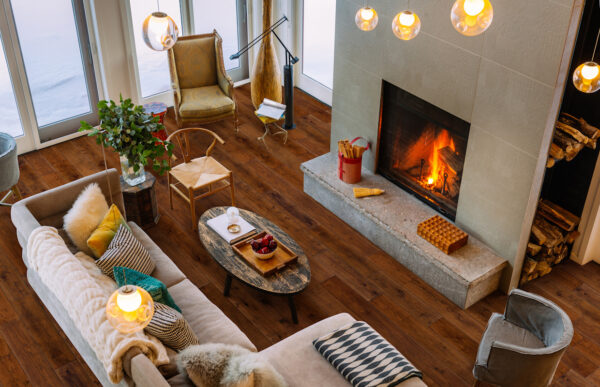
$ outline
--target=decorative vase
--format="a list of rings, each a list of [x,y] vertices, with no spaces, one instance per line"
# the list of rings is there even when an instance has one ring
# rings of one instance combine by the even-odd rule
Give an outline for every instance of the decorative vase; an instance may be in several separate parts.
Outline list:
[[[251,99],[255,108],[258,108],[264,99],[267,98],[280,103],[282,102],[282,94],[281,73],[280,68],[271,34],[269,33],[262,41],[257,53],[251,77]],[[272,7],[272,0],[263,0],[263,31],[268,30],[271,25]]]
[[[145,171],[143,166],[140,162],[138,171],[136,172],[133,167],[129,163],[128,159],[124,156],[120,156],[120,161],[122,173],[123,178],[125,182],[131,186],[135,186],[144,182],[146,179]]]

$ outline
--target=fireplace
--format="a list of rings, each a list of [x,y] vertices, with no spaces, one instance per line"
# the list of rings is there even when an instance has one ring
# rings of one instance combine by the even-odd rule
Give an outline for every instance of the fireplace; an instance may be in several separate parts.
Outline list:
[[[383,80],[379,141],[377,161],[377,172],[451,219],[455,219],[470,125],[471,124],[389,83]]]

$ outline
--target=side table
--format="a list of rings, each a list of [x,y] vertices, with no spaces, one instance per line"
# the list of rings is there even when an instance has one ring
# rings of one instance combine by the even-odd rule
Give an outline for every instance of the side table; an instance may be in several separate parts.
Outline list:
[[[143,228],[148,228],[157,224],[160,217],[157,204],[155,190],[156,178],[150,173],[145,172],[146,180],[142,183],[135,186],[131,186],[125,182],[122,176],[120,178],[121,190],[123,194],[124,204],[127,220],[134,222]]]

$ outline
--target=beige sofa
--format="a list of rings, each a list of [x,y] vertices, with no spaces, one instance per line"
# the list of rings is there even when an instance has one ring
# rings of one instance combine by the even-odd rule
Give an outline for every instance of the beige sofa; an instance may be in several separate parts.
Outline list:
[[[133,233],[149,252],[156,264],[156,270],[151,274],[165,284],[201,343],[215,342],[239,345],[256,352],[256,347],[240,329],[216,306],[201,292],[136,224],[130,222]],[[290,386],[347,386],[350,384],[312,347],[312,340],[355,320],[349,315],[344,313],[328,318],[305,329],[260,352],[283,376]],[[84,187],[93,182],[98,183],[107,199],[111,198],[125,215],[117,170],[112,169],[107,172],[111,190],[104,171],[25,199],[14,205],[11,212],[11,218],[17,230],[18,239],[23,249],[23,257],[27,266],[27,240],[32,231],[41,225],[51,226],[61,229],[63,217]],[[112,386],[101,363],[92,349],[77,329],[60,302],[42,282],[35,271],[28,267],[27,273],[28,281],[101,383],[106,386]],[[154,386],[190,386],[189,380],[182,375],[176,375],[166,379],[147,357],[138,351],[132,350],[123,358],[126,377],[119,385]],[[419,378],[412,378],[401,384],[404,387],[425,386]]]

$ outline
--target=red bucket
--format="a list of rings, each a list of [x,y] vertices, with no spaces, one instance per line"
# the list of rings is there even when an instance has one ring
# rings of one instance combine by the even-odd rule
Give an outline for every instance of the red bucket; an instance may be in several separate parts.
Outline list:
[[[355,158],[348,158],[344,157],[342,153],[338,152],[338,164],[339,178],[346,183],[351,184],[358,183],[361,179],[362,160],[362,156]],[[362,139],[366,141],[367,145],[365,151],[370,148],[370,144],[367,140],[362,137],[357,137],[351,141],[350,144],[354,144],[357,140]]]

